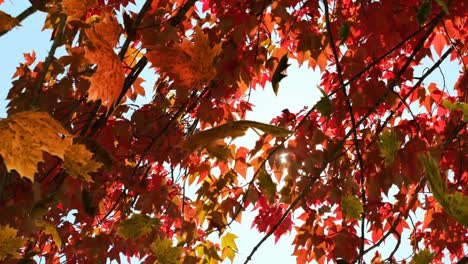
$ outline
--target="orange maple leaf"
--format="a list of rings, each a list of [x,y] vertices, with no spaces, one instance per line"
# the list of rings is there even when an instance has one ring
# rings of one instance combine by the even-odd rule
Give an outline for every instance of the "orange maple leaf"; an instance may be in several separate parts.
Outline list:
[[[86,49],[85,58],[90,62],[97,65],[97,69],[90,79],[91,84],[88,93],[88,99],[89,101],[101,99],[103,105],[112,104],[120,93],[125,79],[124,69],[119,58],[113,49],[117,42],[120,32],[117,22],[113,13],[102,14],[102,20],[95,25],[90,29],[86,30],[85,33],[89,40],[89,44]]]
[[[191,42],[186,39],[173,47],[159,46],[153,47],[149,47],[152,51],[147,53],[147,58],[152,64],[154,66],[174,77],[183,85],[191,88],[192,87],[206,84],[213,79],[216,74],[216,69],[212,64],[221,51],[221,43],[216,44],[212,49],[208,37],[200,27],[196,27],[194,36]]]
[[[63,0],[62,2],[62,6],[63,12],[67,15],[69,20],[80,20],[86,13],[89,8],[95,5],[96,5],[96,0]]]

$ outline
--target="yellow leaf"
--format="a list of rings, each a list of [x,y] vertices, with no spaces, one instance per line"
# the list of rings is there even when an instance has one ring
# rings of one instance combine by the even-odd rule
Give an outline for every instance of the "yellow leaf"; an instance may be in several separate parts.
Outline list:
[[[149,47],[152,51],[147,53],[147,58],[152,64],[152,65],[173,76],[182,84],[190,88],[203,85],[208,83],[213,79],[216,74],[216,69],[213,64],[215,59],[221,51],[221,42],[211,47],[208,35],[204,33],[200,27],[196,27],[193,39],[190,41],[186,39],[183,42],[172,47],[161,46]]]
[[[101,166],[102,168],[102,163],[93,160],[93,154],[87,149],[85,145],[81,144],[74,144],[64,153],[64,167],[70,175],[74,178],[83,180],[89,182],[93,181],[89,173],[96,172]]]
[[[356,196],[352,195],[348,195],[342,200],[341,204],[341,208],[344,216],[348,219],[350,218],[361,219],[361,214],[363,211],[363,206],[360,200]]]
[[[18,249],[22,247],[25,241],[25,240],[16,236],[17,234],[17,230],[6,225],[7,226],[0,226],[0,261],[4,261],[5,260],[9,257],[14,258],[19,258],[20,254],[18,253]]]
[[[381,154],[385,159],[385,164],[388,165],[392,164],[394,160],[396,153],[399,149],[400,147],[400,143],[397,136],[396,132],[392,129],[390,130],[386,130],[381,133],[378,144],[380,149]]]
[[[468,227],[468,197],[457,191],[449,195],[446,183],[443,181],[437,164],[432,157],[428,154],[424,155],[418,155],[425,169],[427,178],[432,192],[434,197],[442,207],[446,213],[452,216],[453,218],[466,227]]]
[[[62,246],[62,240],[60,236],[56,227],[52,224],[46,221],[42,220],[36,220],[35,222],[36,226],[42,228],[43,232],[52,236],[52,239],[57,247],[61,248]]]
[[[165,238],[163,239],[158,239],[151,245],[151,249],[154,255],[156,256],[157,260],[155,263],[162,264],[178,264],[183,263],[179,260],[182,254],[182,248],[178,247],[173,247],[173,242],[169,239]]]
[[[71,135],[62,127],[60,123],[51,117],[48,113],[42,112],[27,111],[13,115],[6,119],[0,120],[0,137],[3,141],[0,145],[0,153],[8,170],[16,170],[20,175],[28,178],[34,181],[34,176],[37,167],[37,163],[43,161],[43,155],[42,150],[63,159],[65,152],[72,143]]]
[[[121,236],[126,239],[133,238],[137,238],[146,234],[150,233],[153,229],[153,227],[159,225],[159,220],[150,217],[145,215],[139,214],[133,214],[131,218],[122,221],[117,225],[118,229],[117,233]]]
[[[410,264],[428,264],[432,262],[432,258],[433,259],[435,254],[430,252],[429,250],[425,249],[416,254],[411,261]]]
[[[221,259],[229,258],[232,262],[238,249],[236,243],[235,244],[235,239],[239,237],[237,235],[228,232],[226,235],[221,238],[222,255]]]
[[[228,137],[235,138],[244,135],[246,131],[250,128],[258,129],[266,133],[279,137],[284,137],[289,135],[292,131],[279,127],[275,126],[254,121],[243,120],[239,120],[208,129],[195,134],[190,136],[182,143],[182,147],[187,150],[193,151],[199,148],[204,147],[210,144],[211,142]]]
[[[97,70],[90,78],[90,82],[91,84],[88,91],[88,100],[91,101],[101,99],[103,104],[103,105],[112,104],[116,100],[120,93],[124,83],[125,77],[124,69],[119,58],[113,49],[120,33],[116,33],[116,28],[112,29],[113,19],[107,17],[112,17],[112,15],[104,16],[104,20],[100,21],[90,29],[85,30],[85,33],[89,40],[89,46],[86,48],[85,57],[90,63],[97,64]],[[107,30],[105,29],[109,26],[111,29]]]
[[[0,32],[3,32],[8,31],[19,24],[19,20],[2,11],[0,11]]]

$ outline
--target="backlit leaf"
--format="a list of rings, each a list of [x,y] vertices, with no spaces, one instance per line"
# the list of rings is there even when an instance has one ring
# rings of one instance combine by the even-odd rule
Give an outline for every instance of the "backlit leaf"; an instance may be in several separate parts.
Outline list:
[[[388,165],[392,164],[395,158],[395,156],[400,147],[400,143],[397,136],[396,132],[392,129],[387,129],[389,130],[384,130],[380,135],[378,144],[379,146],[381,155],[385,158],[385,164]]]
[[[411,264],[428,264],[432,263],[433,257],[434,259],[435,254],[430,252],[430,251],[426,249],[417,253],[413,258],[410,263]]]
[[[165,238],[163,239],[157,239],[151,246],[151,250],[154,255],[155,255],[157,259],[157,263],[172,264],[178,264],[183,263],[179,260],[182,254],[182,248],[178,247],[174,247],[173,244],[172,240]]]
[[[321,114],[324,117],[328,120],[330,118],[332,110],[332,106],[331,102],[329,98],[326,94],[324,90],[319,87],[318,88],[322,93],[323,95],[321,99],[316,103],[316,107],[317,109]]]
[[[51,117],[48,113],[42,112],[26,111],[13,115],[6,119],[0,120],[0,137],[3,141],[0,145],[0,153],[8,170],[16,170],[20,175],[28,178],[33,182],[38,162],[43,161],[43,151],[63,159],[66,151],[72,144],[72,139],[69,133],[64,129],[60,123]]]
[[[275,95],[277,95],[279,87],[279,83],[283,78],[287,76],[284,72],[290,65],[289,63],[288,65],[288,55],[286,52],[281,58],[273,74],[272,79],[272,85]]]
[[[74,144],[64,153],[64,168],[66,169],[70,176],[79,179],[89,182],[93,180],[89,174],[89,173],[96,172],[101,166],[102,168],[102,163],[98,162],[93,159],[93,154],[87,149],[85,145],[81,144]]]
[[[62,240],[60,236],[56,227],[52,224],[46,221],[42,220],[36,220],[35,223],[38,227],[42,228],[42,229],[44,233],[52,236],[52,239],[57,247],[61,248],[62,246]]]
[[[160,70],[169,74],[179,81],[179,83],[191,88],[197,86],[204,85],[210,82],[215,76],[217,72],[213,64],[215,59],[221,52],[221,42],[211,47],[208,35],[203,32],[201,28],[196,27],[192,41],[185,39],[181,43],[171,47],[165,46],[160,46],[150,47],[151,52],[148,52],[146,56],[153,66],[159,68]]]
[[[125,239],[136,238],[140,237],[151,232],[156,225],[157,227],[160,223],[159,219],[155,219],[145,215],[139,214],[133,214],[131,218],[122,221],[117,225],[118,229],[117,233]]]
[[[443,181],[437,164],[434,160],[429,154],[424,155],[420,154],[419,157],[425,169],[427,178],[432,192],[434,197],[439,203],[447,214],[451,215],[455,219],[466,227],[468,227],[468,197],[457,191],[449,195],[446,183]]]
[[[259,186],[265,196],[269,199],[270,203],[274,203],[274,198],[276,195],[277,190],[276,185],[273,181],[271,177],[263,167],[262,167],[259,172],[258,174]]]
[[[451,111],[461,110],[463,113],[463,119],[464,121],[468,121],[468,104],[463,102],[459,102],[451,103],[450,101],[446,100],[445,99],[442,103],[442,105],[446,108]]]
[[[96,5],[96,0],[79,0],[81,1],[73,0],[63,0],[62,3],[62,8],[63,12],[67,15],[69,20],[80,20],[86,13],[88,9]]]
[[[195,134],[190,136],[183,141],[182,147],[187,150],[192,151],[198,148],[208,146],[211,142],[228,137],[237,138],[235,137],[243,136],[249,128],[257,129],[276,137],[284,137],[289,135],[292,131],[276,126],[271,125],[254,121],[243,120],[239,120],[208,129]]]
[[[24,239],[17,237],[17,230],[6,225],[7,226],[0,226],[0,261],[3,261],[10,257],[11,258],[19,258],[20,256],[18,252],[18,249],[22,247],[25,241]]]
[[[85,33],[89,40],[89,44],[85,53],[85,58],[91,63],[97,65],[97,69],[90,78],[91,84],[88,91],[88,100],[91,101],[100,99],[104,105],[111,104],[116,100],[120,93],[124,83],[125,75],[121,62],[117,55],[113,49],[116,43],[118,34],[113,27],[113,19],[109,18],[106,21],[106,17],[110,17],[114,15],[104,16],[104,20],[97,23],[91,28],[86,30]]]
[[[221,238],[222,257],[223,259],[227,257],[228,258],[232,261],[234,260],[235,254],[236,253],[238,249],[234,239],[238,238],[239,237],[229,232]]]
[[[357,219],[361,219],[361,214],[363,211],[363,207],[362,203],[359,199],[359,198],[353,195],[348,195],[342,200],[341,204],[341,208],[344,216],[348,219],[352,217],[352,218]]]

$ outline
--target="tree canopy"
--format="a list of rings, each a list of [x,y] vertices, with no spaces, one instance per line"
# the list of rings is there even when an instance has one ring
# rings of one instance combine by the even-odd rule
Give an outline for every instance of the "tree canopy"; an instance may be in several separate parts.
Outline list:
[[[241,222],[244,214],[255,214],[252,227],[265,235],[243,261],[249,262],[266,239],[272,236],[277,240],[292,231],[295,236],[291,253],[299,263],[319,262],[363,263],[365,256],[377,249],[372,263],[395,262],[403,231],[410,231],[413,255],[404,261],[415,263],[441,262],[445,257],[454,262],[465,260],[468,222],[468,176],[467,169],[468,69],[467,28],[468,10],[466,1],[440,0],[393,1],[307,0],[138,0],[139,12],[128,11],[133,0],[30,0],[31,6],[16,17],[0,10],[0,37],[4,38],[33,12],[47,13],[44,29],[50,29],[52,42],[46,58],[37,58],[33,50],[21,58],[8,93],[7,117],[0,122],[0,261],[8,263],[30,263],[39,258],[51,263],[104,263],[108,260],[120,261],[120,255],[139,258],[145,263],[217,263],[238,259],[235,233],[229,229],[233,222]],[[299,112],[281,111],[269,124],[246,120],[246,113],[255,109],[249,98],[253,89],[271,89],[278,91],[292,61],[320,71],[321,100]],[[454,86],[448,87],[426,81],[433,73],[445,71],[439,67],[443,61],[455,61],[462,67]],[[249,129],[258,134],[253,148],[233,144],[232,139],[243,136]],[[151,70],[157,77],[151,92],[143,87],[142,70]],[[388,239],[396,239],[397,245],[390,255],[380,254],[379,247]],[[135,105],[132,101],[149,92],[154,95],[149,103]],[[414,71],[428,57],[430,61],[420,75]],[[415,214],[423,215],[423,221],[412,221]],[[391,189],[397,194],[387,199]]]

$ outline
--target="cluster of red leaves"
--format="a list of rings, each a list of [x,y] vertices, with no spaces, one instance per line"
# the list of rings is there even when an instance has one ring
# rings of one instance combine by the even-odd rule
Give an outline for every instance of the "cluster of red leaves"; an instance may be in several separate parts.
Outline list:
[[[53,28],[53,46],[46,60],[37,62],[34,53],[25,56],[25,62],[18,66],[7,98],[9,115],[33,109],[47,112],[93,153],[93,158],[104,165],[96,172],[90,172],[92,181],[71,177],[60,158],[44,153],[44,162],[39,163],[33,182],[6,168],[0,159],[0,216],[0,225],[17,228],[19,237],[28,238],[19,253],[24,260],[41,257],[52,263],[104,263],[107,259],[120,261],[119,254],[138,257],[149,263],[171,260],[186,263],[212,263],[233,257],[230,251],[208,238],[216,231],[220,235],[252,205],[258,212],[253,224],[261,232],[277,239],[295,228],[294,253],[298,262],[338,260],[357,262],[392,235],[399,240],[404,229],[410,231],[415,253],[428,249],[434,252],[434,261],[441,261],[446,248],[452,262],[463,257],[467,228],[447,214],[428,191],[424,168],[417,156],[430,152],[443,175],[450,173],[446,180],[448,191],[467,195],[468,176],[466,166],[468,151],[466,124],[468,58],[466,21],[468,12],[464,1],[318,1],[146,0],[139,13],[127,13],[124,8],[135,1],[34,0],[33,9],[49,15],[44,28]],[[321,71],[321,88],[325,96],[318,104],[298,113],[283,112],[271,123],[293,131],[289,138],[262,134],[252,150],[230,144],[218,135],[210,143],[189,151],[181,147],[185,139],[198,131],[242,119],[253,107],[249,102],[250,89],[268,86],[270,81],[278,84],[288,67],[284,59],[294,60]],[[456,84],[446,90],[425,80],[445,60],[457,61],[463,67]],[[150,103],[135,107],[127,101],[143,94],[140,74],[149,63],[158,76]],[[415,75],[414,68],[427,56],[434,62],[421,76]],[[418,208],[424,210],[424,221],[407,225]],[[55,49],[61,46],[66,47],[66,54],[56,58]],[[392,187],[397,192],[392,202],[385,199]],[[162,241],[177,240],[177,246],[170,249]],[[0,260],[15,262],[10,256],[0,256]],[[234,248],[231,234],[225,242]],[[280,159],[284,152],[289,157],[286,163]],[[38,223],[51,223],[55,230]],[[301,213],[294,219],[292,212]],[[395,261],[393,253],[387,259]],[[196,190],[193,197],[187,193]]]

